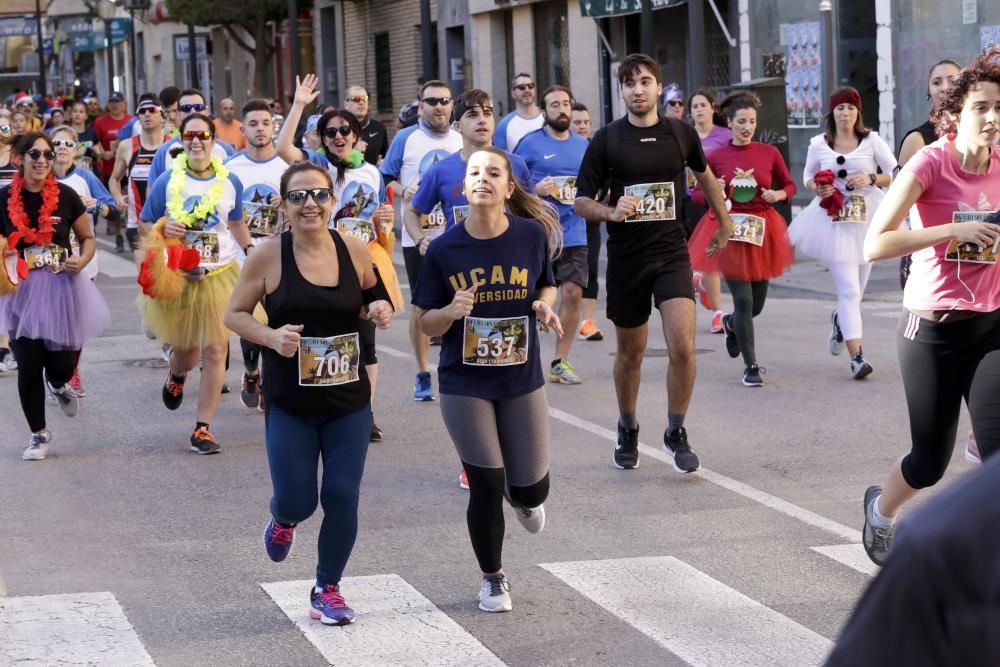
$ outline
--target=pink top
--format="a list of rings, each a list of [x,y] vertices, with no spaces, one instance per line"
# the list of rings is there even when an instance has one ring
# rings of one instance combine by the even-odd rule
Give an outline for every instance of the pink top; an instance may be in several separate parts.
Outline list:
[[[1000,267],[997,262],[997,247],[982,249],[965,247],[965,252],[956,253],[958,244],[952,241],[939,244],[913,253],[911,271],[904,293],[903,306],[910,310],[948,310],[953,309],[989,312],[1000,309]],[[924,189],[910,213],[910,224],[912,229],[927,228],[960,220],[982,218],[982,212],[992,212],[1000,208],[1000,147],[992,146],[988,172],[979,176],[963,171],[947,137],[943,137],[919,151],[901,170],[913,174]]]

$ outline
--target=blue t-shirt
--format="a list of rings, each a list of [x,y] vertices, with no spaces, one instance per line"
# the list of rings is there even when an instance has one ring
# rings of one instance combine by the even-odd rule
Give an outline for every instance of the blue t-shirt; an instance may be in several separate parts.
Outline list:
[[[467,164],[459,151],[431,165],[425,174],[411,203],[413,210],[427,216],[439,202],[442,206],[447,228],[455,224],[454,209],[458,206],[468,206],[468,201],[463,192],[463,188]],[[510,160],[515,178],[523,188],[533,192],[532,174],[524,159],[507,151],[507,155]]]
[[[444,308],[451,303],[456,292],[478,284],[471,316],[454,322],[443,337],[438,370],[441,393],[494,400],[524,395],[543,386],[536,318],[531,306],[539,289],[555,285],[546,232],[539,223],[507,214],[510,227],[499,236],[489,240],[475,239],[467,233],[464,223],[454,226],[431,243],[423,260],[420,277],[412,299],[412,304],[425,310]]]
[[[180,139],[176,136],[165,141],[157,150],[155,154],[149,170],[148,179],[148,183],[154,183],[159,176],[168,170],[170,150],[180,143]],[[218,157],[224,161],[236,153],[235,149],[228,143],[220,139],[216,139],[212,154]]]
[[[576,193],[575,181],[588,146],[588,140],[570,131],[568,140],[555,140],[544,127],[524,136],[515,150],[515,154],[522,157],[532,172],[532,186],[536,185],[547,177],[572,177],[573,180],[562,189],[562,200],[551,196],[544,198],[558,210],[563,231],[563,247],[578,247],[587,245],[585,220],[575,213],[573,201]]]

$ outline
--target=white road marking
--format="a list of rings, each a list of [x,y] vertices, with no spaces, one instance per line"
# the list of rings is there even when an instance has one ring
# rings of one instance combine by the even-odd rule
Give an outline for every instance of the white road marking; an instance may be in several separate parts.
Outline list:
[[[400,358],[407,358],[411,359],[415,356],[410,352],[405,352],[392,347],[381,344],[376,345],[377,352],[383,352],[391,357]],[[437,363],[430,359],[428,365],[430,371],[436,373],[437,371]]]
[[[880,568],[872,562],[865,552],[862,544],[850,544],[848,545],[839,545],[815,547],[811,547],[812,550],[839,562],[857,571],[870,576],[878,575]]]
[[[691,665],[759,666],[763,667],[820,665],[832,647],[831,641],[675,558],[667,556],[555,563],[539,565],[583,595],[652,639]]]
[[[98,248],[96,258],[100,273],[112,278],[135,278],[138,274],[135,264],[130,260],[107,251]]]
[[[475,638],[399,576],[391,574],[344,578],[341,583],[343,593],[357,615],[355,623],[341,627],[329,627],[309,618],[308,593],[314,582],[310,580],[263,583],[262,588],[331,664],[359,666],[412,665],[504,665],[501,661]]]
[[[115,597],[110,592],[100,592],[23,597],[0,598],[0,665],[27,664],[50,665],[63,664],[84,665],[151,666],[155,664],[143,646]]]

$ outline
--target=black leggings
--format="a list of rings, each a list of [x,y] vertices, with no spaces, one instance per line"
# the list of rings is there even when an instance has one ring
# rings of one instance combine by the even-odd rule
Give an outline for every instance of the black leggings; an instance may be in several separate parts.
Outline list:
[[[245,370],[251,372],[258,370],[259,362],[262,346],[251,341],[241,338],[240,343]]]
[[[911,451],[902,461],[902,473],[907,484],[916,489],[930,487],[941,479],[950,460],[956,438],[961,403],[964,398],[969,410],[977,445],[984,460],[1000,449],[1000,310],[951,323],[941,323],[921,318],[904,310],[899,324],[897,344],[901,370],[909,414],[912,445]]]
[[[766,299],[769,281],[758,281],[752,282],[731,280],[727,278],[726,282],[734,302],[734,310],[731,320],[731,324],[742,352],[744,363],[749,366],[757,363],[755,351],[755,339],[753,319],[762,312]]]
[[[599,257],[602,243],[601,234],[601,222],[597,222],[587,221],[587,235],[588,259],[588,281],[586,286],[583,291],[582,298],[589,299],[597,299],[599,291]]]
[[[18,363],[18,389],[22,410],[33,434],[46,429],[45,408],[45,389],[44,382],[46,377],[54,388],[62,387],[70,380],[77,366],[81,350],[54,351],[46,349],[44,341],[36,339],[19,338],[10,340],[10,344]]]

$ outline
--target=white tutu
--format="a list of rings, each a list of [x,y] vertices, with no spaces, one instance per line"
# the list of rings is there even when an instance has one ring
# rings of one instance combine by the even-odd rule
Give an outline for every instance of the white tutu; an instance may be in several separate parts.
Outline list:
[[[827,263],[844,262],[861,265],[866,263],[863,254],[863,244],[870,223],[874,213],[884,196],[884,191],[876,187],[866,187],[845,193],[845,200],[852,195],[860,195],[865,197],[866,221],[864,222],[834,222],[825,209],[819,205],[820,197],[814,197],[812,201],[798,216],[794,217],[789,228],[789,238],[798,251],[817,260]]]

